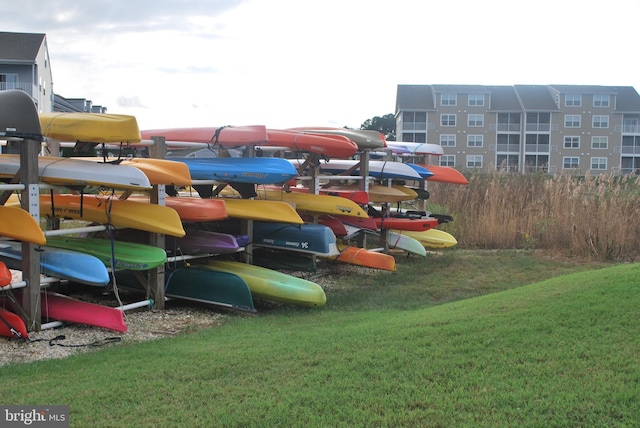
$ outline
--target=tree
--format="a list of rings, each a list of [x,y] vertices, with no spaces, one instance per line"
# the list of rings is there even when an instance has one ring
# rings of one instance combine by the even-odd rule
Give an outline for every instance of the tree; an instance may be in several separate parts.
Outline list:
[[[368,119],[363,123],[360,128],[362,130],[375,130],[380,132],[385,135],[386,140],[391,141],[396,141],[396,122],[394,114],[390,114],[383,115],[382,117],[378,116]]]

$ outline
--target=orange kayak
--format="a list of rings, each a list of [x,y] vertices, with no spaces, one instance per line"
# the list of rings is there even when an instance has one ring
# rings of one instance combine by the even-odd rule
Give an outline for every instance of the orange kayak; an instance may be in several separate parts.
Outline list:
[[[226,219],[228,215],[224,199],[204,199],[193,197],[181,196],[175,197],[165,197],[165,205],[175,210],[182,221],[195,222],[218,221]],[[149,198],[142,196],[133,196],[126,199],[138,202],[149,202]]]
[[[427,181],[440,182],[454,184],[467,185],[468,181],[462,173],[451,167],[444,166],[430,165],[418,165],[426,168],[434,174],[428,178],[427,177]]]
[[[353,246],[341,245],[337,245],[340,251],[340,255],[327,257],[326,259],[354,265],[389,271],[396,272],[396,262],[394,257],[388,254],[369,250],[362,248]]]
[[[338,135],[325,135],[293,130],[283,130],[267,129],[268,141],[267,146],[282,146],[294,151],[300,151],[313,153],[328,157],[347,158],[355,154],[358,150],[358,145],[346,136]]]

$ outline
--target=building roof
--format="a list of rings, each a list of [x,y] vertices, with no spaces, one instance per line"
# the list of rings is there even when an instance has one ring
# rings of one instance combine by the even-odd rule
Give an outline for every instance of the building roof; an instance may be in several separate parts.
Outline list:
[[[547,85],[514,85],[517,95],[525,111],[559,111],[559,108],[554,99]]]
[[[36,58],[45,38],[45,34],[25,33],[0,32],[0,61],[4,60],[19,61],[34,61]]]
[[[627,112],[632,113],[636,113],[640,112],[640,96],[634,87],[625,86],[623,87],[616,87],[615,107],[615,111],[621,113]]]
[[[493,111],[509,111],[511,112],[516,111],[520,112],[522,109],[514,87],[510,86],[492,86],[494,87],[489,87],[491,92],[489,109]]]
[[[405,110],[418,110],[422,111],[435,109],[432,87],[429,85],[398,85],[397,89],[396,104],[396,111]]]

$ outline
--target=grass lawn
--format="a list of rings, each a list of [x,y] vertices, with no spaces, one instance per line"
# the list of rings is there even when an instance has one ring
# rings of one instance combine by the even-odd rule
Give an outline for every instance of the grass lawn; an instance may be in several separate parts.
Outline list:
[[[399,260],[398,273],[370,273],[346,275],[327,291],[328,307],[316,310],[272,306],[257,316],[230,317],[224,325],[173,338],[129,345],[120,345],[68,358],[0,368],[2,402],[9,404],[62,404],[71,406],[71,426],[85,427],[338,426],[476,427],[515,426],[548,427],[634,426],[640,418],[640,362],[637,317],[640,300],[640,264],[603,265],[553,259],[537,253],[452,251],[445,254]]]

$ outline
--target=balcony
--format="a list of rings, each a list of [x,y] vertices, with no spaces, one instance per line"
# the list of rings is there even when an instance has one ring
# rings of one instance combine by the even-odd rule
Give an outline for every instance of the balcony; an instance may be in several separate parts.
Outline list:
[[[614,128],[616,132],[620,132],[624,134],[640,134],[640,125],[618,125]]]
[[[20,90],[25,92],[33,98],[37,91],[36,86],[30,83],[3,82],[0,82],[0,91],[13,90]]]

